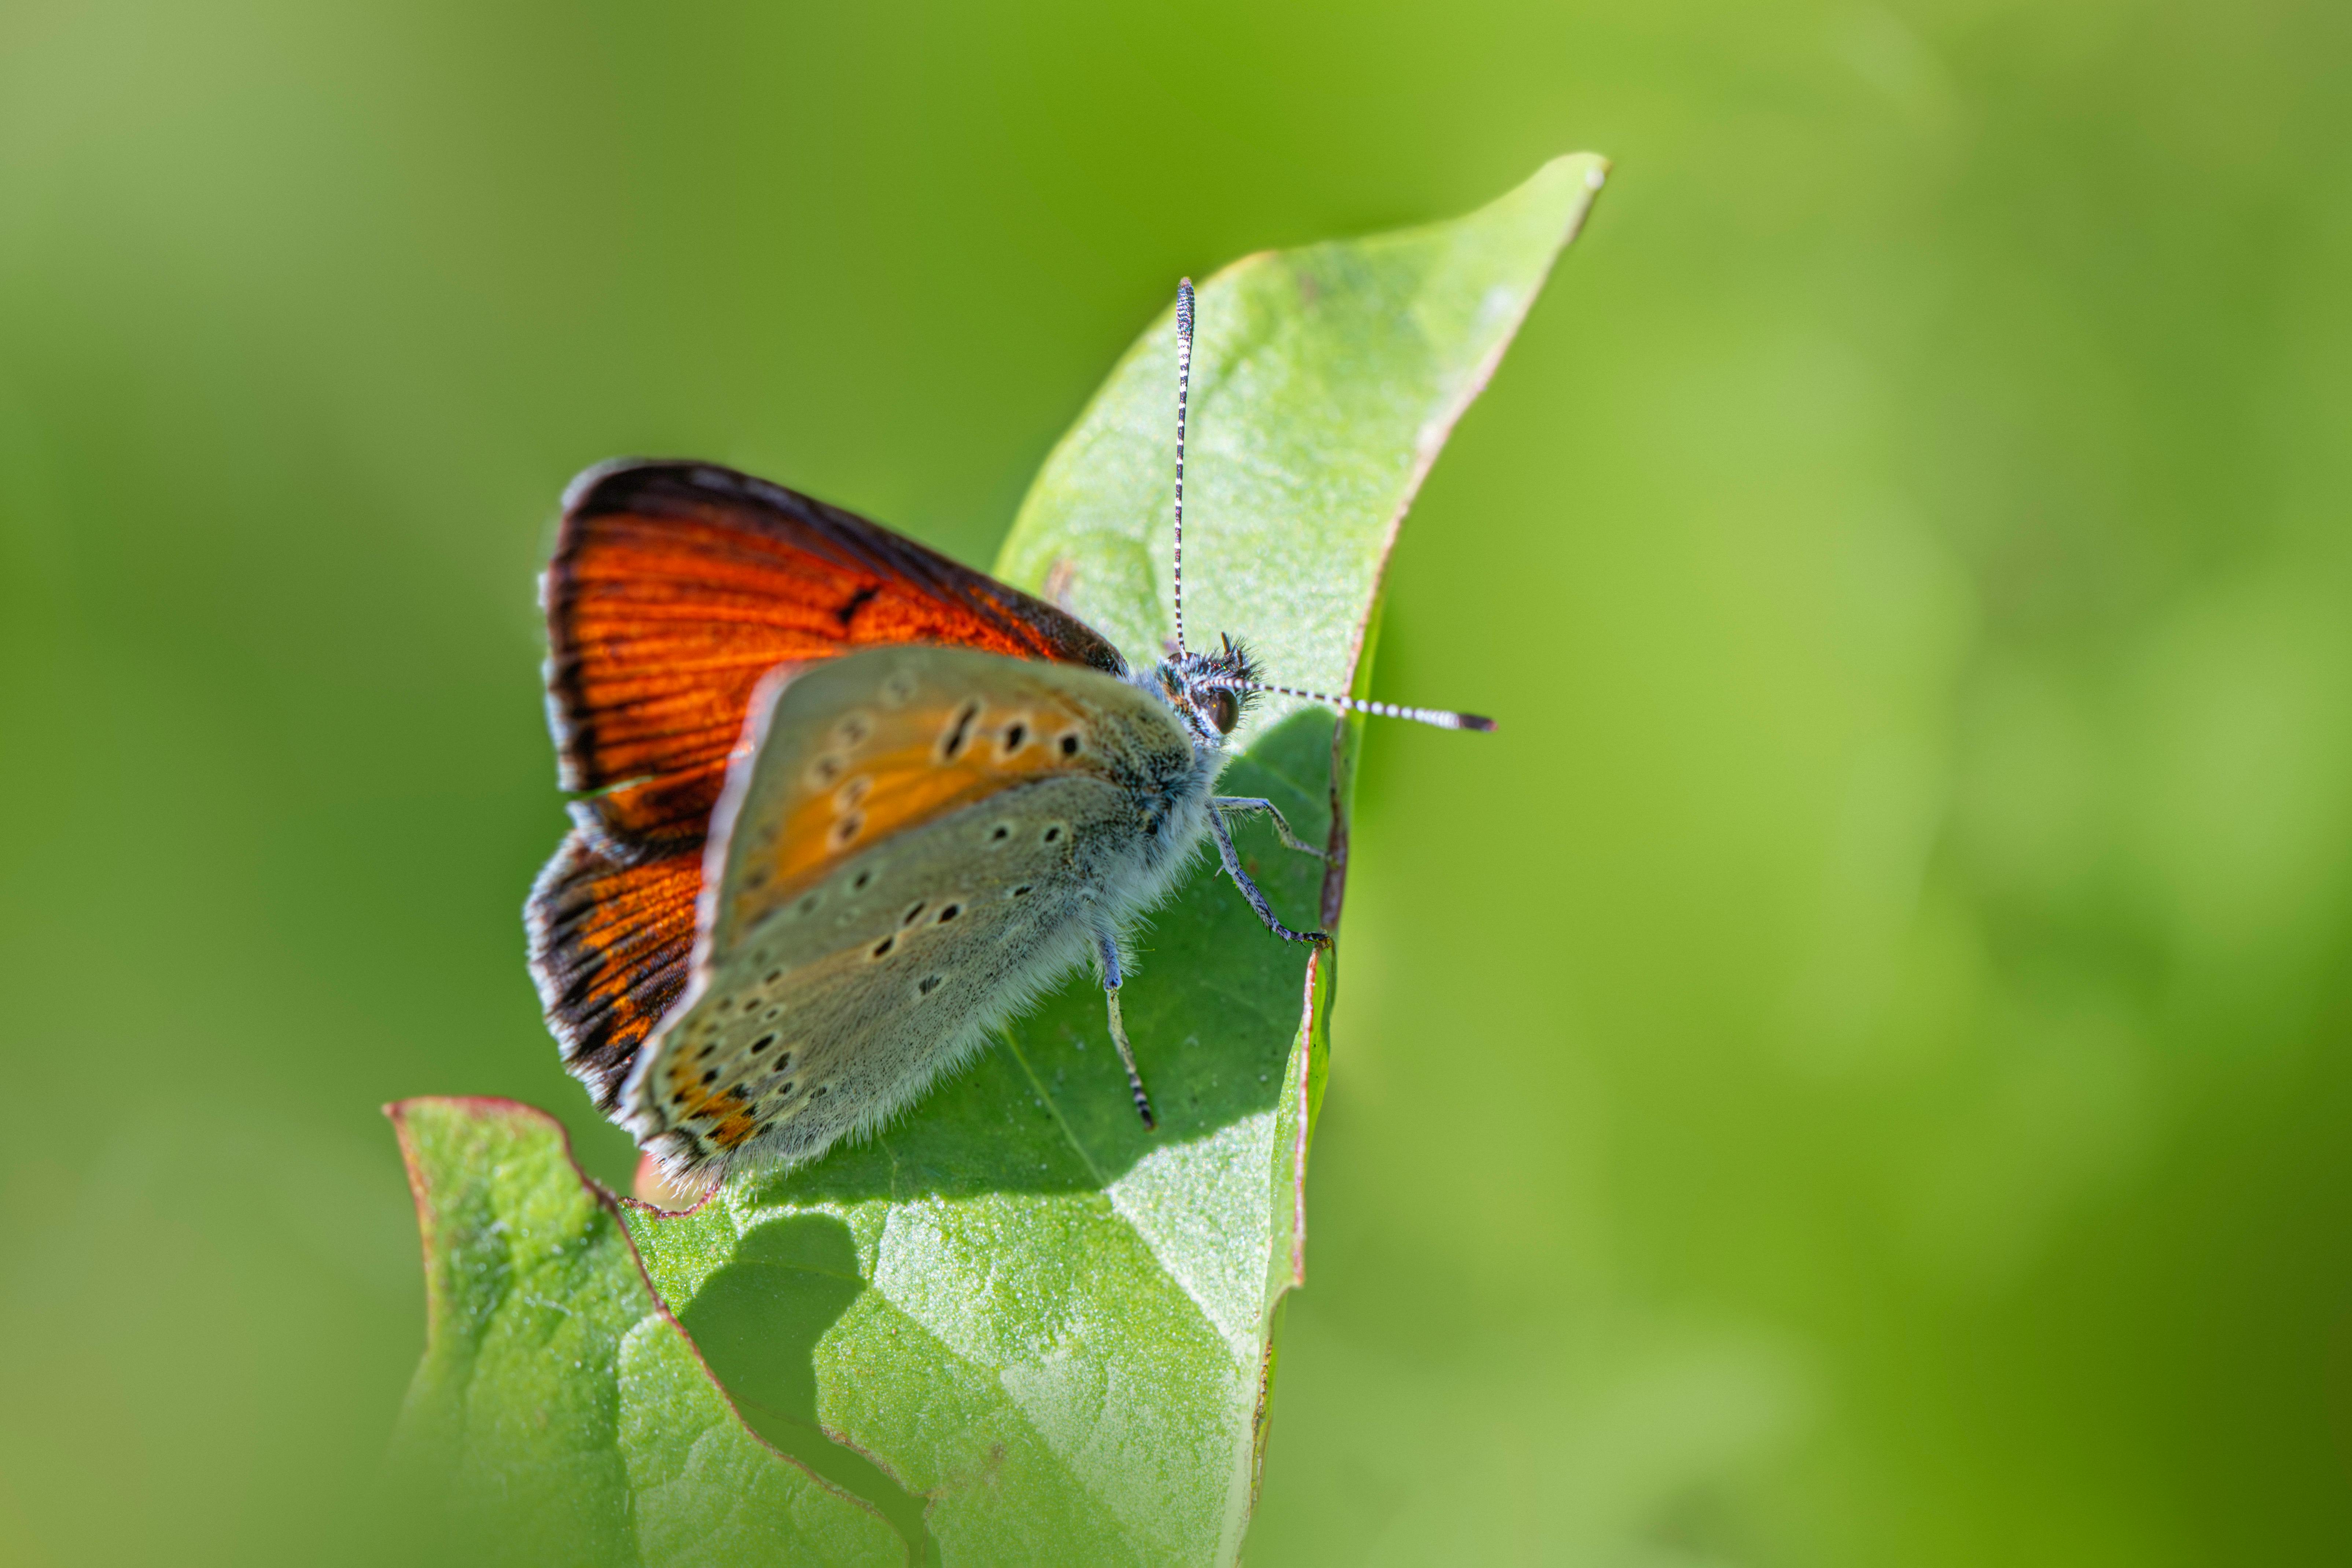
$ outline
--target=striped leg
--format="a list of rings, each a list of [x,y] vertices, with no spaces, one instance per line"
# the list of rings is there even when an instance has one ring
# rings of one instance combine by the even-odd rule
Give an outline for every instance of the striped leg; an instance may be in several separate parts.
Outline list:
[[[1133,1050],[1124,1028],[1119,1002],[1121,978],[1116,942],[1108,931],[1097,931],[1097,954],[1102,972],[1111,1036],[1129,1079],[1136,1108],[1146,1129],[1156,1131],[1156,1119],[1139,1074]]]
[[[1320,931],[1294,931],[1283,924],[1275,914],[1264,894],[1242,867],[1228,830],[1217,804],[1213,802],[1208,810],[1208,821],[1224,868],[1243,892],[1255,912],[1271,931],[1287,941],[1302,941],[1318,943],[1328,942],[1328,933]]]

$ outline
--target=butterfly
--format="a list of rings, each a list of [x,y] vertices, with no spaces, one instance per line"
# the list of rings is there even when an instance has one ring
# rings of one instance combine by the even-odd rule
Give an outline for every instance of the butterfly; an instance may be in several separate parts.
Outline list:
[[[1205,840],[1274,938],[1320,943],[1326,933],[1285,927],[1235,855],[1228,818],[1263,813],[1289,848],[1318,857],[1267,800],[1215,795],[1227,739],[1255,699],[1270,692],[1455,729],[1492,730],[1492,720],[1297,690],[1266,682],[1244,646],[1185,647],[1181,592],[1183,452],[1195,302],[1189,279],[1178,292],[1174,635],[1163,659],[1141,668],[1073,616],[839,508],[711,463],[625,460],[591,468],[570,486],[541,595],[548,624],[547,707],[573,826],[537,880],[525,909],[530,967],[565,1066],[675,1181],[704,1183],[734,1168],[810,1162],[843,1138],[870,1134],[1072,968],[1091,962],[1105,990],[1109,1032],[1146,1126],[1155,1120],[1118,1005],[1129,930],[1169,893]]]

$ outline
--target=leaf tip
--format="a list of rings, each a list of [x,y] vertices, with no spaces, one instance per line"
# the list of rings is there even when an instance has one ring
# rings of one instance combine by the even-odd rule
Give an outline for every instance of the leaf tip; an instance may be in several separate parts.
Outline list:
[[[1608,157],[1590,151],[1561,154],[1547,162],[1520,189],[1531,194],[1538,191],[1549,193],[1549,203],[1559,203],[1565,210],[1567,234],[1563,242],[1572,239],[1586,213],[1605,184],[1613,167]]]

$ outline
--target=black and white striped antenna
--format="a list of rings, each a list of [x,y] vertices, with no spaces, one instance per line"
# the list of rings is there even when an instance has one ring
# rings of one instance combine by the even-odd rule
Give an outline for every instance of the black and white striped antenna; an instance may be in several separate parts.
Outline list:
[[[1173,598],[1175,646],[1180,656],[1185,652],[1181,586],[1182,526],[1187,408],[1194,323],[1194,294],[1190,278],[1181,279],[1175,313],[1178,345],[1178,384],[1173,529]]]
[[[1282,695],[1325,704],[1343,710],[1412,721],[1443,729],[1491,732],[1496,729],[1496,720],[1462,711],[1410,707],[1333,695],[1257,681],[1236,684],[1238,689]]]

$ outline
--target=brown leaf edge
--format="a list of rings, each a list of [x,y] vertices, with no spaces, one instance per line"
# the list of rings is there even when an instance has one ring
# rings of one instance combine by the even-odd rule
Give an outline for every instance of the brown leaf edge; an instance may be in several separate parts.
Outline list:
[[[406,1117],[412,1107],[443,1107],[482,1121],[511,1120],[533,1123],[552,1133],[576,1178],[615,1224],[650,1308],[681,1341],[739,1430],[779,1461],[800,1470],[824,1490],[872,1514],[904,1542],[897,1526],[871,1502],[837,1486],[772,1444],[742,1419],[741,1412],[687,1330],[672,1313],[654,1286],[624,1214],[624,1205],[663,1218],[697,1212],[717,1195],[715,1185],[691,1210],[671,1210],[628,1196],[615,1194],[585,1171],[575,1156],[567,1127],[553,1115],[524,1102],[496,1096],[415,1096],[383,1105],[382,1110],[393,1123],[416,1211],[426,1289],[426,1352],[429,1355],[446,1310],[434,1261],[437,1222],[412,1142]],[[826,1431],[826,1437],[865,1457],[902,1489],[906,1484],[887,1464],[835,1432]],[[910,1564],[918,1545],[908,1542]]]

